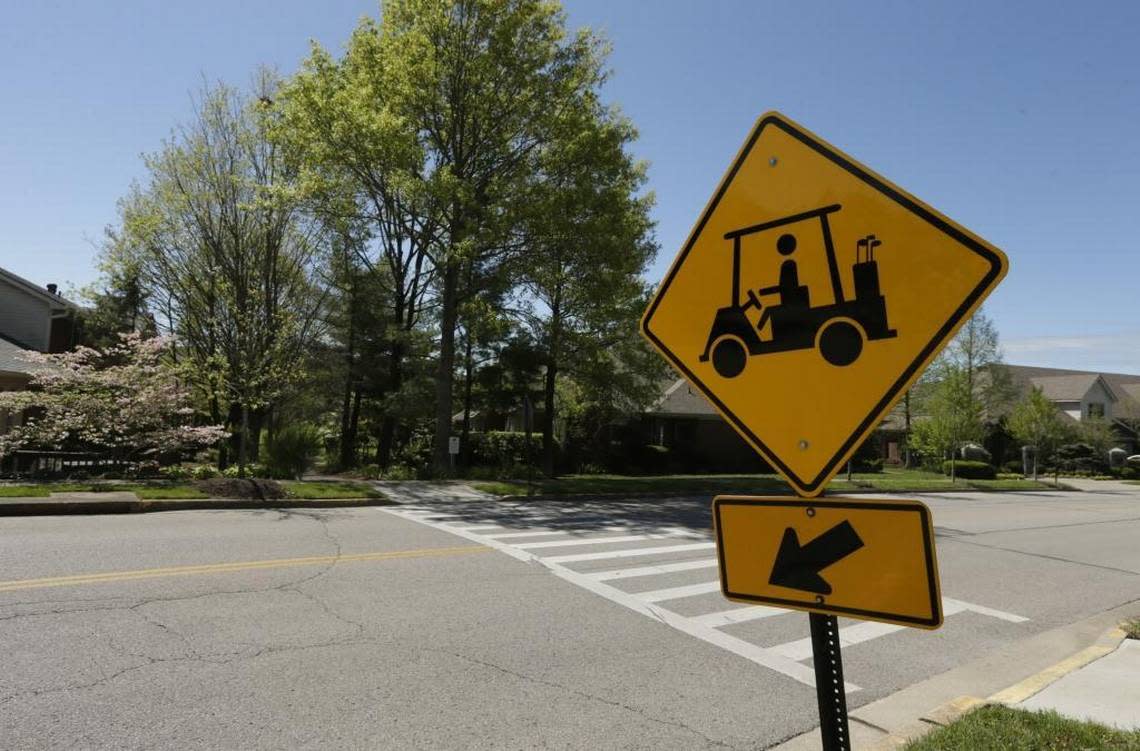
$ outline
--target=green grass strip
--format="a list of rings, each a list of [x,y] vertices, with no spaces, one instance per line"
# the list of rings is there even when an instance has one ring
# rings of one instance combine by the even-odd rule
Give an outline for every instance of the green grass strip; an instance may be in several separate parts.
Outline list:
[[[1140,731],[1122,731],[1099,724],[1069,719],[1051,711],[1038,711],[1034,712],[997,705],[989,705],[973,710],[954,722],[906,745],[905,751],[979,751],[983,749],[1000,749],[1004,751],[1081,751],[1087,750],[1120,751],[1140,751]]]

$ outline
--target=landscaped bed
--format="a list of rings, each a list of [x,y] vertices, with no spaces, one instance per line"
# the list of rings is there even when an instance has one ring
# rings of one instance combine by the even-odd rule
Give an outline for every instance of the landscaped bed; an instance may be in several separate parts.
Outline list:
[[[1080,751],[1095,749],[1109,751],[1140,751],[1140,731],[1122,731],[1098,724],[1069,719],[1050,711],[1033,712],[996,705],[988,705],[971,711],[956,721],[904,746],[907,751],[977,751],[983,749],[999,749],[1015,751]]]
[[[26,497],[47,498],[53,493],[86,492],[131,492],[145,500],[205,499],[220,496],[208,492],[198,483],[181,482],[177,483],[114,482],[84,483],[64,482],[9,485],[0,485],[0,498]],[[366,483],[352,482],[277,481],[285,498],[330,500],[339,499],[379,498],[384,496]]]
[[[677,475],[655,476],[591,475],[569,475],[552,479],[536,477],[533,492],[548,495],[689,493],[698,494],[746,494],[787,493],[791,489],[779,476],[767,474],[753,475]],[[888,469],[878,473],[854,474],[850,482],[843,473],[827,487],[831,492],[847,492],[855,490],[893,492],[929,492],[953,490],[995,491],[1015,491],[1055,489],[1051,483],[1022,479],[1006,478],[991,480],[959,479],[953,482],[942,474],[917,470]],[[473,488],[496,495],[526,495],[529,489],[526,480],[474,482]]]

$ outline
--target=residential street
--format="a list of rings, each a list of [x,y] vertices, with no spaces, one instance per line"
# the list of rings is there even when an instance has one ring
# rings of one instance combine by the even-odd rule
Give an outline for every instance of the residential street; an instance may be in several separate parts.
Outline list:
[[[132,515],[0,518],[0,748],[577,748],[622,749],[769,748],[817,724],[806,614],[726,602],[718,591],[708,498],[501,502],[410,485],[391,489],[401,506],[313,511],[190,511]],[[992,693],[1081,648],[1075,624],[1116,608],[1140,610],[1140,487],[1105,482],[1086,492],[966,493],[920,496],[934,511],[946,622],[937,632],[841,619],[849,707],[855,720],[884,726],[893,722],[888,698],[903,689],[922,698]]]

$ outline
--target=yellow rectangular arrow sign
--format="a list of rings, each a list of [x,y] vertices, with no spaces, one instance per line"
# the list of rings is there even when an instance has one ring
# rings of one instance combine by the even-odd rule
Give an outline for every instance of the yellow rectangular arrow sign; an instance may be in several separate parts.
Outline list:
[[[730,600],[777,605],[812,612],[933,629],[940,627],[943,619],[933,529],[929,509],[920,501],[841,498],[814,499],[720,496],[712,502],[722,592]]]

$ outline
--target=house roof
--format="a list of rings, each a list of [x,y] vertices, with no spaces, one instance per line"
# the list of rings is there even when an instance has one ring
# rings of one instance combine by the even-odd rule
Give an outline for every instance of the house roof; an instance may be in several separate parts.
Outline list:
[[[1043,395],[1053,401],[1080,401],[1098,381],[1102,380],[1098,374],[1079,374],[1071,375],[1044,377],[1032,377],[1028,380],[1035,386],[1041,389]]]
[[[1140,416],[1140,374],[1131,374],[1063,369],[1028,366],[1006,365],[1012,376],[1026,388],[1030,385],[1039,385],[1048,397],[1057,401],[1076,401],[1081,399],[1095,380],[1099,378],[1112,397],[1117,401],[1116,412],[1120,414]],[[1088,386],[1077,396],[1051,396],[1049,392],[1060,394],[1071,394],[1086,382]]]
[[[0,335],[0,372],[30,375],[34,373],[32,364],[23,359],[23,355],[31,351],[5,338]]]
[[[649,414],[659,416],[719,418],[719,414],[703,395],[693,389],[684,378],[679,378],[674,381],[665,385],[663,393],[656,403],[651,406],[645,411]]]
[[[76,305],[57,294],[53,294],[46,289],[0,266],[0,279],[8,282],[14,286],[50,304],[53,311],[63,311],[77,309]]]

